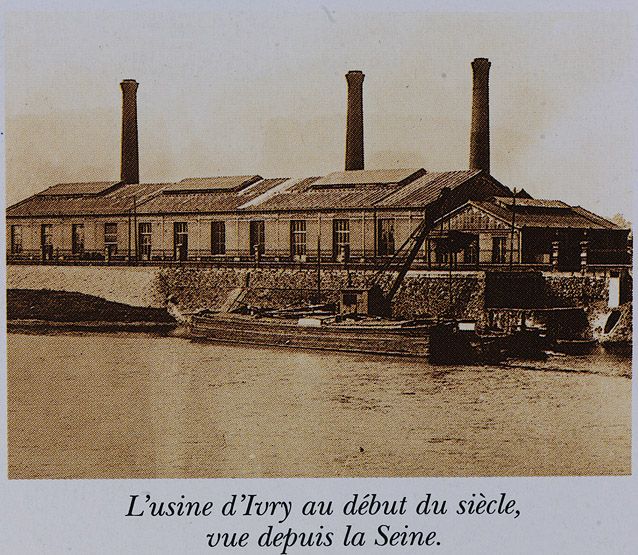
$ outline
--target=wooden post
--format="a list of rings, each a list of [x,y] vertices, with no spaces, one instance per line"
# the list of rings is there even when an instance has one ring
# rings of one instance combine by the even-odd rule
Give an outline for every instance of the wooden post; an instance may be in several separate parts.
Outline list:
[[[513,191],[512,216],[511,231],[510,242],[510,246],[509,269],[510,274],[513,268],[513,256],[514,244],[515,222],[516,196],[517,192],[515,187]]]
[[[280,240],[280,229],[279,231],[280,222],[279,213],[277,213],[276,216],[275,224],[276,228],[276,256],[278,260],[281,255]]]
[[[362,229],[361,233],[362,241],[362,253],[361,257],[364,263],[365,261],[365,212],[362,212]]]
[[[552,271],[554,272],[558,271],[559,246],[559,241],[555,240],[556,241],[552,241],[552,258],[551,256]]]
[[[240,230],[239,217],[237,217],[236,220],[236,256],[239,260],[240,256],[240,236],[239,238]]]
[[[378,255],[378,229],[377,212],[378,211],[374,210],[373,215],[373,243],[374,241],[373,248],[373,259],[377,260],[376,259]]]
[[[162,260],[166,260],[165,243],[165,217],[163,214],[161,217],[161,244],[162,256]]]
[[[581,273],[584,274],[586,273],[588,264],[588,241],[584,240],[580,242],[580,261]]]
[[[137,263],[138,257],[138,235],[137,224],[136,201],[136,195],[133,198],[133,221],[134,233],[133,231],[135,245],[134,246],[134,254],[135,252],[134,258]],[[150,259],[150,252],[149,257]]]
[[[319,232],[317,238],[317,304],[321,304],[321,237]]]
[[[201,259],[201,218],[198,214],[197,218],[198,234],[198,238],[196,256],[196,260],[200,261]]]

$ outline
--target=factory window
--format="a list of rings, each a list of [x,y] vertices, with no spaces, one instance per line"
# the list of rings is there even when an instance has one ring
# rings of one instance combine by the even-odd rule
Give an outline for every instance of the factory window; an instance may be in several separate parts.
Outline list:
[[[42,256],[43,260],[51,260],[53,257],[53,228],[52,224],[41,224],[41,240]]]
[[[262,220],[257,220],[253,221],[250,221],[250,250],[251,256],[263,255],[265,252],[265,222]]]
[[[378,219],[377,240],[377,252],[379,256],[386,256],[395,254],[394,232],[394,219]]]
[[[152,238],[151,231],[151,223],[139,223],[138,228],[139,235],[138,236],[139,247],[138,248],[138,255],[141,260],[150,260],[151,256],[151,248],[152,244],[151,239]]]
[[[211,224],[211,254],[216,255],[222,255],[226,253],[225,244],[225,221],[212,221]]]
[[[503,264],[506,262],[506,237],[492,237],[492,263]]]
[[[84,251],[84,224],[72,224],[72,254],[77,255],[81,255]]]
[[[291,220],[290,224],[291,236],[291,256],[296,257],[306,256],[306,220]]]
[[[182,261],[187,260],[188,254],[188,226],[187,222],[174,222],[174,259]]]
[[[23,251],[22,232],[22,225],[11,225],[11,254],[18,254]]]
[[[463,254],[463,262],[467,264],[476,264],[478,261],[478,240],[473,240],[464,247]]]
[[[347,261],[350,253],[350,243],[349,220],[345,219],[335,219],[333,222],[333,259],[337,261]]]
[[[115,255],[117,252],[117,223],[104,223],[104,246],[106,254],[109,257]]]

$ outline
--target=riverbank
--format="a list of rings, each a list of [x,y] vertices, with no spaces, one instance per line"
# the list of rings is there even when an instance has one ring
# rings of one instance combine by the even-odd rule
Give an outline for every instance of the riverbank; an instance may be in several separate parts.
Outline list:
[[[49,290],[7,289],[7,322],[8,330],[35,333],[63,331],[133,331],[156,332],[167,331],[175,327],[176,321],[162,308],[140,307],[109,301],[99,297],[75,292]]]

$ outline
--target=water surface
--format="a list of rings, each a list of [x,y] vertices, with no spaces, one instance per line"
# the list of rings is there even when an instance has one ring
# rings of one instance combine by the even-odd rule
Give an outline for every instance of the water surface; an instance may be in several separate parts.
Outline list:
[[[585,357],[552,357],[543,363],[529,362],[509,366],[437,367],[419,360],[196,343],[182,338],[134,334],[42,335],[8,334],[8,380],[9,474],[11,478],[53,478],[386,476],[585,475],[630,474],[631,361],[602,353]]]

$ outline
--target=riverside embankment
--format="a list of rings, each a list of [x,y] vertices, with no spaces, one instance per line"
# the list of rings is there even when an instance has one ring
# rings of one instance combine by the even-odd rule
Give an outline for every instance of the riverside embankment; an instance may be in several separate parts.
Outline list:
[[[354,286],[363,286],[375,276],[373,271],[345,271],[341,269],[323,269],[319,281],[316,270],[299,268],[208,268],[9,265],[7,269],[7,289],[51,290],[80,293],[136,307],[164,308],[172,296],[184,310],[218,309],[237,288],[244,288],[243,302],[252,306],[278,308],[312,302],[337,302],[341,289],[350,282]],[[536,274],[534,279],[509,279],[506,274],[497,275],[479,271],[440,272],[419,270],[408,273],[393,301],[394,316],[405,318],[424,315],[445,316],[486,322],[490,319],[512,320],[518,318],[519,310],[536,306],[583,307],[592,323],[606,309],[609,299],[609,277],[605,275],[557,274]],[[392,276],[384,276],[381,285],[386,287]]]

